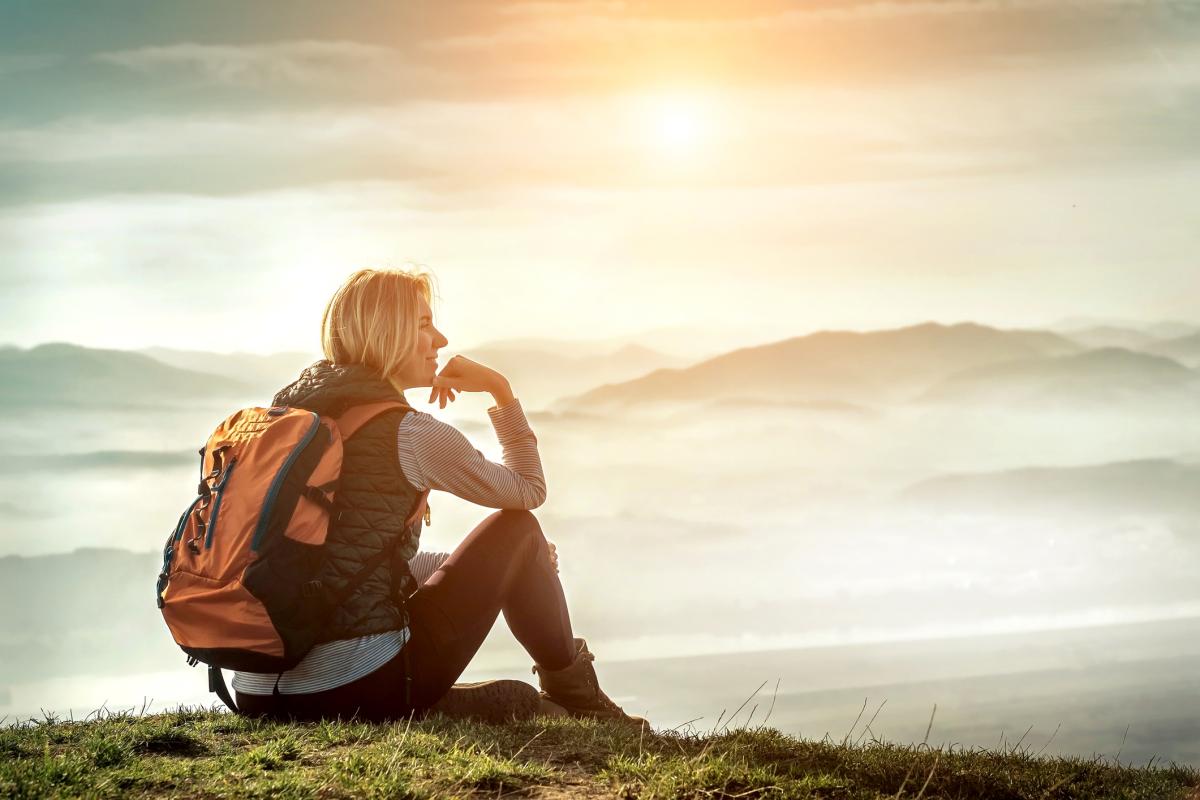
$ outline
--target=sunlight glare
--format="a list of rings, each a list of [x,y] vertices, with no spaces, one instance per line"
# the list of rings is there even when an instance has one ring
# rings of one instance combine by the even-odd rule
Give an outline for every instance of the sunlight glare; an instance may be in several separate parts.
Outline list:
[[[657,154],[678,158],[693,157],[703,150],[710,137],[712,128],[711,113],[702,98],[696,95],[680,93],[660,93],[643,97],[639,103],[641,116],[651,146]]]

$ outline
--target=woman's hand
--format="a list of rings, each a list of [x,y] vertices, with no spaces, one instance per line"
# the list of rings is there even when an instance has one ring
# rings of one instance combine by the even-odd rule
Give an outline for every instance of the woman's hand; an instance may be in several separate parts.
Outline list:
[[[549,556],[551,564],[554,569],[555,573],[559,573],[558,566],[558,558],[555,543],[547,541],[549,552]]]
[[[511,391],[507,380],[503,375],[491,368],[460,355],[455,355],[434,378],[431,385],[430,404],[437,398],[440,408],[445,408],[447,402],[453,402],[456,398],[456,392],[489,392],[495,396],[510,395]]]

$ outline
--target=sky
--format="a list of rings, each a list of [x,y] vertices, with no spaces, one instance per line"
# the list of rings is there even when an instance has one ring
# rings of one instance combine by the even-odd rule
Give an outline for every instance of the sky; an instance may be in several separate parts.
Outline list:
[[[346,275],[359,267],[423,265],[438,278],[438,322],[455,348],[512,337],[595,339],[635,335],[649,348],[662,327],[728,332],[730,347],[828,328],[881,328],[929,320],[1037,327],[1068,317],[1200,321],[1200,4],[1167,0],[811,0],[807,2],[534,2],[344,3],[302,2],[106,3],[6,0],[0,6],[0,345],[68,341],[98,347],[166,346],[223,351],[316,350],[323,303]]]

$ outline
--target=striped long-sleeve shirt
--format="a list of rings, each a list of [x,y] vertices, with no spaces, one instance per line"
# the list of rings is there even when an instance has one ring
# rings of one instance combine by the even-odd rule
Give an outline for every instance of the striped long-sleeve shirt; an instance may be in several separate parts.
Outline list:
[[[406,414],[398,429],[398,447],[402,468],[409,481],[415,488],[445,491],[482,506],[503,509],[532,509],[542,505],[546,496],[546,487],[535,436],[517,399],[505,405],[489,409],[488,413],[502,448],[503,465],[489,461],[457,429],[423,412]]]
[[[502,465],[491,461],[481,454],[459,430],[421,411],[406,414],[397,432],[398,457],[407,480],[417,489],[445,491],[482,506],[504,509],[531,509],[540,506],[546,499],[546,486],[536,439],[518,399],[501,406],[489,408],[488,415],[502,449]],[[277,683],[281,694],[311,693],[336,688],[369,674],[399,653],[408,638],[408,628],[316,645],[294,669],[278,674],[234,672],[232,687],[243,694],[270,695]],[[418,581],[423,583],[448,555],[420,553],[409,563]]]

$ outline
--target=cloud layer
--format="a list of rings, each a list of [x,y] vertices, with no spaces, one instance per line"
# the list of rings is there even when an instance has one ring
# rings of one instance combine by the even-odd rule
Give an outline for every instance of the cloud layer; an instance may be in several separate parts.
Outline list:
[[[265,2],[249,15],[215,4],[202,13],[130,1],[125,18],[88,19],[54,2],[23,9],[22,36],[0,30],[0,240],[7,258],[0,277],[15,294],[0,339],[27,342],[82,331],[56,313],[54,297],[138,276],[140,290],[169,304],[172,290],[253,272],[268,286],[297,267],[338,275],[358,262],[414,258],[457,274],[464,293],[516,279],[545,311],[521,316],[532,334],[570,321],[555,306],[581,288],[605,299],[589,324],[610,333],[659,323],[720,322],[733,298],[743,321],[760,312],[804,318],[806,325],[900,323],[928,318],[1034,322],[1069,314],[1176,317],[1185,310],[1186,270],[1198,243],[1186,212],[1197,200],[1188,182],[1200,154],[1200,10],[1182,2],[934,2],[698,3],[445,3],[419,13],[395,4],[289,12]],[[120,342],[155,343],[156,330],[132,312],[108,329]],[[482,332],[507,322],[479,300],[470,325]],[[726,276],[732,262],[758,286],[738,286]],[[643,286],[646,303],[622,296],[633,285]],[[690,287],[680,309],[679,281]]]

